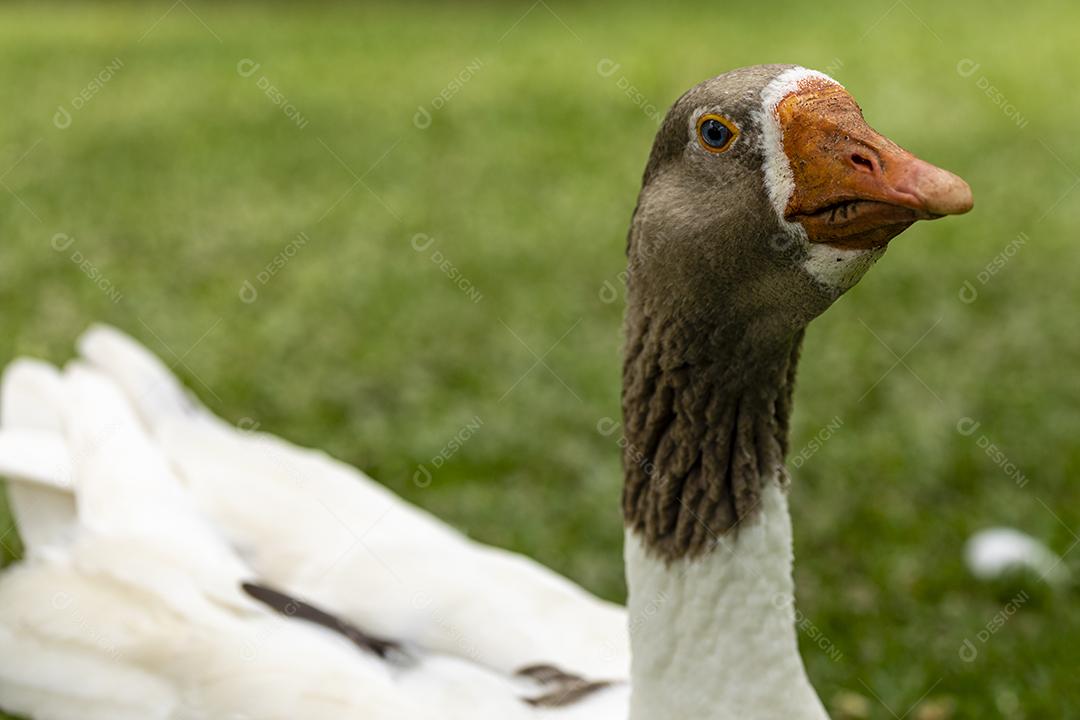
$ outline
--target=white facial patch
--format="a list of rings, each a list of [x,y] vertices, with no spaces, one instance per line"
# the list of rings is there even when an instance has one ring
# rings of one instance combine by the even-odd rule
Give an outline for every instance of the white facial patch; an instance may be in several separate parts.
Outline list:
[[[884,253],[886,248],[855,249],[841,248],[821,243],[810,243],[806,240],[808,247],[808,256],[803,264],[803,268],[820,283],[841,293],[853,287]]]
[[[800,224],[787,221],[784,216],[785,210],[794,192],[794,179],[789,160],[783,146],[783,135],[776,108],[783,99],[800,88],[802,84],[811,79],[822,80],[843,87],[824,73],[800,67],[795,67],[781,73],[762,90],[762,110],[754,116],[762,132],[763,167],[765,188],[783,230],[804,248],[807,254],[802,268],[819,283],[838,294],[852,287],[884,252],[885,248],[869,249],[846,249],[809,241],[806,232]]]

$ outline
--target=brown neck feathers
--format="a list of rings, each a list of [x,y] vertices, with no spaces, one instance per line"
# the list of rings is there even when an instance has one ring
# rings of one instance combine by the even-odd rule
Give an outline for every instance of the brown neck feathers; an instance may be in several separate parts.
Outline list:
[[[663,321],[632,305],[626,321],[627,341],[623,391],[625,483],[623,501],[625,521],[656,555],[669,560],[698,556],[713,547],[721,537],[755,514],[765,482],[786,482],[784,463],[795,373],[803,331],[764,341],[752,326],[726,325],[707,333],[665,317]]]

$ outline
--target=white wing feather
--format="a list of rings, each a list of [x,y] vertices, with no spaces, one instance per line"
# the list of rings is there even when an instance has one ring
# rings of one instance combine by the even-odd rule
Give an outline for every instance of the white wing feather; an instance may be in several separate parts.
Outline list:
[[[51,487],[33,483],[12,483],[7,492],[14,513],[19,519],[19,529],[25,543],[30,549],[60,541],[72,530],[75,516],[74,500],[69,492],[70,474],[64,443],[56,436],[63,426],[60,411],[62,396],[62,382],[56,369],[46,363],[30,360],[17,360],[5,369],[0,396],[0,426],[4,431],[0,455],[3,459],[0,473],[13,480],[49,476]]]
[[[0,424],[0,472],[9,477],[14,509],[29,550],[27,559],[0,576],[0,707],[41,720],[160,718],[170,720],[324,718],[475,720],[478,716],[511,720],[551,715],[568,720],[626,717],[629,689],[622,683],[558,710],[537,709],[521,701],[547,689],[512,675],[521,665],[547,661],[596,678],[623,678],[626,660],[623,610],[596,600],[562,578],[519,556],[477,545],[343,464],[271,437],[235,431],[199,407],[149,353],[114,331],[101,329],[88,334],[81,347],[90,364],[72,363],[63,374],[38,362],[18,361],[5,373]],[[274,614],[239,591],[241,582],[257,578],[324,606],[370,632],[406,639],[416,648],[416,665],[401,668],[358,649],[344,638],[312,625]]]
[[[625,677],[628,671],[628,642],[624,609],[599,600],[531,559],[474,543],[425,512],[410,506],[357,470],[316,451],[302,449],[269,435],[240,431],[220,421],[191,399],[160,361],[128,337],[109,327],[94,327],[81,338],[78,349],[87,360],[122,386],[199,506],[232,541],[264,579],[334,609],[357,624],[381,634],[410,639],[429,648],[458,655],[506,673],[534,663],[547,662],[593,677]]]

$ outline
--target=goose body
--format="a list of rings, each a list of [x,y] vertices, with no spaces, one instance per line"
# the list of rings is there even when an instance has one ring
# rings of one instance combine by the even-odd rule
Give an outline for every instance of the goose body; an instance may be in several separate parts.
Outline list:
[[[498,665],[513,660],[509,650],[498,655],[482,645],[468,645],[467,631],[483,639],[483,623],[455,613],[452,592],[439,593],[446,566],[411,574],[400,547],[390,559],[401,582],[412,581],[439,600],[420,600],[405,592],[364,593],[357,612],[342,602],[340,613],[360,622],[383,611],[391,620],[368,625],[410,639],[396,657],[381,658],[326,630],[273,612],[242,591],[245,581],[274,578],[281,588],[306,580],[288,564],[266,564],[262,552],[245,559],[234,547],[268,538],[240,534],[245,524],[221,509],[243,497],[217,498],[219,516],[203,511],[199,491],[182,484],[185,470],[175,465],[116,381],[84,360],[61,371],[23,360],[6,371],[3,392],[3,472],[12,479],[12,502],[21,520],[23,507],[43,507],[42,496],[55,496],[55,512],[30,528],[28,557],[0,581],[0,695],[6,709],[44,720],[54,717],[149,718],[396,718],[535,717],[541,710],[522,699],[545,697],[551,687]],[[581,617],[623,614],[526,560],[478,546],[374,486],[359,491],[359,499],[386,498],[379,514],[402,513],[403,520],[386,526],[416,534],[415,553],[434,553],[475,581],[506,589],[500,600],[513,602],[515,593],[547,593],[557,613],[561,603],[579,603]],[[314,453],[229,428],[185,402],[175,408],[195,424],[209,423],[210,431],[186,429],[222,462],[268,468],[256,455],[311,473],[313,486],[332,485],[341,472],[353,483],[371,482]],[[618,717],[626,712],[627,690],[614,686],[567,709],[566,717]],[[105,345],[162,373],[140,379],[175,381],[145,351],[114,331],[99,328],[86,335],[86,345]],[[334,585],[305,584],[305,596],[338,608]],[[339,559],[383,582],[392,582],[362,560]],[[25,441],[34,453],[47,447],[51,452],[30,458],[16,448]],[[290,513],[309,532],[303,504]],[[272,475],[261,492],[274,496]],[[350,519],[349,504],[338,504],[339,511]],[[385,544],[372,538],[373,553]],[[240,485],[228,492],[254,490]]]
[[[120,385],[150,426],[158,447],[200,508],[248,560],[260,579],[340,612],[379,635],[410,639],[422,647],[471,658],[497,672],[510,673],[542,660],[595,676],[623,677],[628,669],[628,648],[623,610],[590,595],[557,574],[522,556],[475,543],[427,513],[404,502],[359,471],[320,452],[300,448],[271,435],[240,431],[227,425],[193,401],[155,357],[117,331],[102,329],[88,333],[80,345],[83,355]],[[541,627],[531,621],[538,617],[550,617],[551,627]]]
[[[804,671],[794,625],[793,551],[784,456],[795,369],[805,325],[854,283],[911,221],[967,210],[971,194],[957,177],[924,163],[870,130],[844,89],[824,75],[793,66],[757,66],[714,77],[683,95],[667,115],[653,147],[630,233],[623,435],[628,609],[602,601],[527,558],[476,543],[341,462],[268,435],[232,428],[195,401],[155,357],[119,331],[97,326],[79,340],[79,358],[62,370],[32,360],[15,361],[4,375],[0,421],[0,466],[27,549],[27,557],[0,577],[0,708],[41,720],[77,718],[269,718],[594,719],[821,720],[827,716]]]

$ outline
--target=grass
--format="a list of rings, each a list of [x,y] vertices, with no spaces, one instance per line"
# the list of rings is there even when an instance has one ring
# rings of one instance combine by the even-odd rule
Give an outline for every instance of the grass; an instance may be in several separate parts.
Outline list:
[[[168,4],[6,4],[0,8],[0,301],[0,359],[29,354],[63,362],[77,333],[96,320],[117,324],[157,350],[219,414],[335,453],[479,539],[526,552],[610,599],[622,599],[618,448],[595,425],[618,412],[620,302],[604,302],[622,267],[625,232],[655,124],[649,106],[664,110],[686,87],[732,66],[785,60],[828,70],[850,88],[873,125],[925,158],[961,173],[975,188],[976,213],[911,229],[862,283],[810,329],[802,365],[792,446],[801,449],[836,417],[841,428],[796,470],[793,490],[800,610],[811,624],[801,640],[810,675],[838,718],[1043,718],[1080,712],[1075,670],[1080,626],[1075,589],[1051,591],[1030,579],[988,587],[970,580],[961,563],[967,535],[987,525],[1015,525],[1067,554],[1080,530],[1080,407],[1076,229],[1080,216],[1076,28],[1080,9],[1052,4],[873,2],[752,8],[749,4],[657,9],[614,2],[583,8],[555,1],[529,4],[259,6]],[[411,475],[475,417],[481,428],[420,489]],[[1032,598],[984,644],[975,637],[1020,589]],[[990,437],[1030,481],[1020,488],[976,443]],[[984,285],[977,275],[1022,232],[1027,240]],[[71,101],[111,64],[114,75],[77,111]],[[19,552],[8,515],[0,509],[0,532],[8,561]],[[302,115],[291,120],[263,89],[269,83]],[[432,103],[459,73],[468,78],[440,109]],[[965,638],[979,643],[974,663],[958,656]],[[982,423],[973,437],[955,430],[963,416]],[[284,265],[263,284],[257,275],[281,254]],[[70,109],[70,127],[54,127],[58,105]],[[979,290],[975,303],[958,299],[967,280]],[[413,124],[420,105],[432,113],[426,130]],[[254,303],[239,299],[245,281],[259,292]],[[982,64],[967,77],[956,69],[966,58]],[[247,58],[260,64],[247,78],[236,69]],[[596,69],[605,58],[619,65],[610,75]],[[457,282],[432,259],[452,262]],[[842,654],[821,651],[816,632]]]

